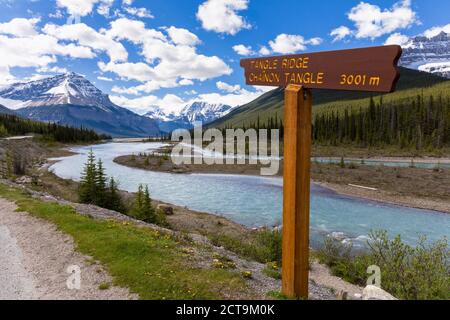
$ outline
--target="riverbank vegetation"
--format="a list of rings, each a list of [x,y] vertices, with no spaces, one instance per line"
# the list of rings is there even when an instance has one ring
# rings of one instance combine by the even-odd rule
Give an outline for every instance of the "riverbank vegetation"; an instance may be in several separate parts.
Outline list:
[[[426,238],[422,238],[416,248],[403,243],[399,236],[389,240],[386,231],[377,231],[371,233],[367,243],[368,251],[354,255],[351,246],[343,244],[334,240],[327,238],[322,249],[318,251],[316,255],[320,262],[327,264],[334,274],[349,282],[365,286],[368,278],[367,267],[372,266],[378,266],[381,271],[381,287],[399,299],[414,300],[424,300],[435,299],[450,300],[450,249],[446,238],[434,243],[427,243]]]
[[[0,114],[0,137],[33,134],[40,135],[45,140],[54,141],[64,143],[93,143],[101,140],[112,139],[109,136],[97,134],[95,131],[81,127],[82,128],[74,128],[74,127],[58,125],[54,123],[45,123],[22,118],[14,115]]]
[[[164,225],[166,222],[163,214],[157,211],[153,205],[151,200],[148,186],[139,185],[138,190],[134,198],[133,204],[127,203],[123,198],[118,188],[118,184],[112,176],[108,179],[101,158],[97,161],[92,149],[88,154],[78,189],[79,202],[86,204],[92,204],[104,208],[126,214],[140,220],[150,223]]]

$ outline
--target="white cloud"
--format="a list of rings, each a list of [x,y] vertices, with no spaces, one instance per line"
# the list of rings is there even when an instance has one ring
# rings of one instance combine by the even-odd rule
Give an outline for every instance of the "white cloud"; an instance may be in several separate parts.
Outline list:
[[[134,20],[126,18],[120,18],[111,22],[111,26],[109,30],[105,30],[104,34],[111,38],[119,40],[128,40],[136,44],[140,44],[144,43],[144,41],[155,38],[160,40],[167,41],[166,36],[162,32],[152,29],[147,29],[144,22],[138,20]]]
[[[323,43],[323,39],[318,37],[314,37],[316,38],[312,38],[307,41],[307,44],[315,46],[319,45]]]
[[[110,16],[110,11],[112,6],[114,2],[114,0],[101,0],[101,1],[98,7],[97,8],[97,13],[103,16],[108,17]]]
[[[393,32],[399,29],[403,29],[411,27],[414,24],[419,23],[416,12],[411,7],[411,0],[401,0],[393,5],[392,8],[382,10],[379,6],[364,2],[360,2],[357,6],[353,7],[347,15],[349,20],[353,22],[356,30],[351,30],[344,26],[342,26],[332,31],[331,35],[335,37],[335,41],[344,39],[347,36],[352,35],[358,39],[362,39],[367,38],[374,39]]]
[[[102,81],[111,82],[113,81],[113,79],[108,77],[100,76],[98,76],[97,79]]]
[[[440,34],[441,32],[450,33],[450,24],[448,24],[444,26],[439,26],[431,28],[425,31],[424,34],[426,37],[431,38],[436,36]]]
[[[199,101],[206,102],[211,104],[215,104],[219,103],[229,105],[233,107],[241,106],[254,100],[264,93],[264,91],[258,89],[255,91],[250,91],[243,89],[238,92],[234,93],[228,93],[223,95],[218,93],[210,93],[197,95],[199,96],[191,101]]]
[[[22,18],[15,18],[10,21],[5,23],[0,23],[0,34],[7,34],[20,37],[28,36],[32,36],[37,34],[36,28],[36,24],[41,20],[37,18],[28,19]]]
[[[129,7],[125,7],[124,10],[128,13],[134,16],[136,16],[140,18],[154,18],[154,17],[150,11],[148,9],[144,8]]]
[[[203,28],[208,31],[213,31],[219,33],[234,35],[243,29],[249,29],[251,26],[242,16],[238,15],[238,11],[246,10],[248,7],[249,0],[207,0],[199,6],[197,14],[197,19],[201,21]]]
[[[16,67],[27,68],[36,68],[41,70],[41,72],[57,72],[57,69],[48,68],[48,65],[57,62],[57,56],[64,56],[74,58],[92,58],[96,56],[89,47],[81,46],[71,43],[60,43],[57,38],[46,34],[40,34],[35,28],[35,31],[28,30],[25,32],[21,31],[16,33],[25,36],[14,36],[0,35],[0,64],[1,78],[0,82],[4,84],[15,79],[10,73],[11,69]]]
[[[183,79],[179,81],[178,84],[184,86],[189,86],[194,84],[195,83],[191,80],[187,79]]]
[[[67,73],[69,72],[68,69],[56,66],[50,67],[45,66],[37,69],[38,72],[47,73],[59,73],[57,74]]]
[[[136,80],[142,82],[149,81],[156,77],[152,68],[148,65],[142,62],[134,63],[127,62],[123,63],[115,63],[111,62],[106,64],[106,63],[100,61],[98,64],[99,67],[102,72],[110,72],[115,73],[123,79],[128,80]]]
[[[330,36],[334,37],[333,42],[339,41],[344,39],[352,34],[352,32],[348,27],[344,26],[341,26],[331,31]]]
[[[114,72],[124,79],[141,81],[145,83],[129,88],[115,88],[116,93],[138,94],[142,92],[148,93],[163,88],[171,88],[183,85],[191,85],[193,80],[203,81],[208,79],[231,74],[232,70],[225,62],[216,56],[207,56],[197,53],[196,45],[200,43],[198,37],[186,29],[171,27],[161,29],[166,33],[152,29],[146,29],[144,22],[122,18],[111,23],[111,29],[103,31],[105,35],[117,40],[128,40],[141,48],[140,54],[146,62],[133,63],[129,62],[119,63],[111,62],[107,64],[100,62],[99,67],[104,72]]]
[[[187,103],[186,101],[176,95],[172,94],[167,94],[161,99],[154,95],[145,96],[137,98],[132,99],[122,96],[110,96],[112,102],[120,106],[126,107],[135,111],[140,114],[144,114],[152,108],[152,106],[157,106],[161,108],[166,114],[175,113],[179,113],[182,109]]]
[[[57,6],[61,8],[65,8],[69,14],[76,16],[85,16],[91,13],[93,10],[94,5],[100,1],[101,0],[57,0],[56,2]]]
[[[91,48],[98,51],[106,52],[112,61],[124,61],[128,59],[128,54],[124,46],[120,42],[116,42],[108,36],[100,33],[83,23],[64,25],[60,26],[52,24],[48,24],[42,29],[45,33],[61,40],[66,40],[75,41],[82,46]]]
[[[167,32],[174,44],[179,45],[194,46],[200,43],[200,42],[199,38],[188,30],[183,28],[177,28],[173,26],[166,28]]]
[[[269,44],[274,53],[287,54],[295,53],[299,51],[303,51],[307,49],[307,45],[318,45],[322,43],[322,38],[314,38],[307,40],[303,36],[299,35],[279,34],[274,41],[269,41]]]
[[[226,92],[231,93],[235,93],[241,91],[241,86],[239,85],[231,85],[227,83],[220,81],[219,80],[216,84],[217,88]]]
[[[249,56],[254,54],[254,51],[253,51],[251,46],[247,46],[240,44],[232,47],[235,52],[239,55],[244,56]]]
[[[266,56],[266,55],[270,55],[271,53],[270,49],[265,46],[261,46],[260,51],[259,49],[259,54]]]
[[[403,47],[409,44],[410,42],[410,38],[407,36],[399,33],[395,33],[391,35],[390,35],[385,42],[385,45],[399,45]]]
[[[57,9],[54,13],[50,13],[49,16],[51,18],[59,19],[63,18],[63,15],[60,9]]]

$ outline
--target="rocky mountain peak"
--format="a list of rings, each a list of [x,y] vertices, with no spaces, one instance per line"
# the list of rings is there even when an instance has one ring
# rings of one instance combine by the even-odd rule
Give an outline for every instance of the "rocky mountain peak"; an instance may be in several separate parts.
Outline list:
[[[424,35],[418,36],[413,38],[402,47],[404,47],[402,57],[400,61],[400,65],[408,68],[433,73],[445,77],[450,78],[450,34],[442,31],[438,34],[428,37]]]

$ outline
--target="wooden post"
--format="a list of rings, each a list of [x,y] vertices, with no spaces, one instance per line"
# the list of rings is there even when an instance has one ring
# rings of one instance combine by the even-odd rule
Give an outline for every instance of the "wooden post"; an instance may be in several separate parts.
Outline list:
[[[297,85],[290,85],[285,89],[284,138],[284,180],[283,203],[283,225],[282,234],[283,238],[282,249],[282,291],[286,296],[307,299],[308,295],[309,265],[309,225],[310,203],[310,162],[311,146],[312,98],[311,91]]]

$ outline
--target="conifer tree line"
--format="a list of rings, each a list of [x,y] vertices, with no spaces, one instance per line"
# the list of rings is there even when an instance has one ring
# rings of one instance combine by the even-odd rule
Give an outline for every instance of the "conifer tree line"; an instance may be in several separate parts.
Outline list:
[[[79,188],[79,201],[82,203],[96,205],[108,209],[127,214],[137,219],[150,223],[157,223],[162,224],[164,219],[157,213],[152,203],[148,186],[139,185],[138,191],[135,197],[133,206],[129,210],[122,198],[118,188],[118,184],[113,177],[108,178],[105,172],[105,168],[101,159],[97,161],[92,149],[88,154],[87,160],[84,167]]]
[[[378,99],[370,98],[367,108],[356,109],[348,107],[335,108],[332,112],[322,112],[313,118],[312,139],[315,144],[337,146],[350,144],[361,147],[371,147],[396,146],[400,148],[414,148],[418,150],[429,149],[439,149],[450,146],[450,95],[433,95],[425,97],[422,93],[415,97],[384,103],[382,96]],[[268,129],[270,138],[270,130],[277,128],[280,132],[280,139],[283,139],[284,131],[283,120],[276,114],[262,122],[258,117],[256,121],[244,124],[241,129]],[[223,135],[229,129],[236,128],[230,124],[222,128]]]
[[[98,135],[95,131],[81,127],[82,128],[76,128],[68,126],[64,126],[53,123],[45,123],[22,118],[14,115],[0,114],[0,136],[17,135],[23,135],[32,133],[41,135],[63,143],[86,142],[93,142],[105,139],[110,139],[110,137],[105,135]]]
[[[370,99],[368,108],[357,110],[342,109],[337,112],[330,112],[317,115],[313,122],[313,139],[316,143],[330,145],[355,144],[362,147],[375,146],[379,147],[393,145],[402,148],[414,148],[418,150],[427,149],[439,149],[450,146],[450,97],[434,96],[425,97],[421,94],[414,98],[389,104],[383,103],[382,96],[377,103],[373,98]]]

